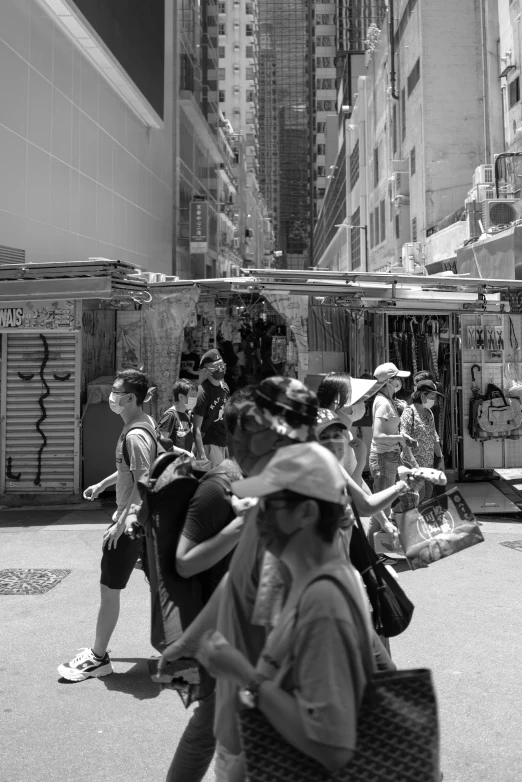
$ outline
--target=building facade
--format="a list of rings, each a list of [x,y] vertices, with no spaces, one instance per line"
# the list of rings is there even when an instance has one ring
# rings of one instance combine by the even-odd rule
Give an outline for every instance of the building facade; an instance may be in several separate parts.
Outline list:
[[[139,1],[129,2],[123,10],[120,2],[103,9],[100,2],[56,0],[3,1],[0,11],[0,169],[2,173],[0,212],[0,255],[3,260],[36,262],[53,261],[78,261],[100,256],[124,260],[157,272],[172,274],[172,165],[173,59],[173,3],[169,0],[150,0],[145,11]]]

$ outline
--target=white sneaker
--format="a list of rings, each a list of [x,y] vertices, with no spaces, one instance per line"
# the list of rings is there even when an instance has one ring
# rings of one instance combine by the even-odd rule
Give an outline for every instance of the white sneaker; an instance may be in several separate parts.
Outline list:
[[[88,678],[107,676],[114,671],[107,651],[101,660],[95,656],[91,648],[83,648],[75,658],[68,663],[58,666],[58,673],[64,678],[70,681],[82,681]]]

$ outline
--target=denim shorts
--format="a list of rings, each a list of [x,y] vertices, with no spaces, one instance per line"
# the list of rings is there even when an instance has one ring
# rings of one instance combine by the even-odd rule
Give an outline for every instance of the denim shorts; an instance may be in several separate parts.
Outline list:
[[[379,492],[394,485],[397,480],[397,471],[400,464],[400,452],[398,450],[381,453],[371,451],[369,457],[369,462],[370,472],[374,482],[373,489],[373,493]]]

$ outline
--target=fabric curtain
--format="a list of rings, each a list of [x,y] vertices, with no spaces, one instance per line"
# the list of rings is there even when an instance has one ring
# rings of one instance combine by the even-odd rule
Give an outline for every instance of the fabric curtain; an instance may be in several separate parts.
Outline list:
[[[348,311],[344,308],[329,306],[314,306],[310,306],[309,313],[308,328],[309,350],[319,352],[349,352],[350,328],[351,319]]]
[[[289,294],[270,292],[265,292],[263,295],[279,314],[283,316],[295,337],[298,351],[298,361],[299,369],[305,372],[308,370],[308,297],[296,294]]]
[[[199,288],[195,285],[175,289],[174,293],[152,292],[152,300],[143,306],[143,347],[142,356],[146,371],[157,390],[157,416],[161,416],[170,405],[172,386],[178,377],[184,329],[189,322],[200,294]]]

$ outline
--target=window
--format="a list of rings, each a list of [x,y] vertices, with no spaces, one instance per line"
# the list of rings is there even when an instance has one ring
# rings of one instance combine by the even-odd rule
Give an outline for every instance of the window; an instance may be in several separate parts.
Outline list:
[[[373,163],[374,183],[374,187],[378,186],[379,178],[379,148],[375,146],[374,150]]]
[[[393,153],[396,154],[397,152],[397,104],[398,103],[394,102],[392,110],[392,145]]]
[[[325,195],[326,190],[324,187],[320,187],[319,189],[318,187],[318,197],[319,199],[323,199]]]
[[[373,211],[371,212],[370,213],[370,247],[373,248],[375,244],[374,235],[374,215]]]
[[[331,78],[318,78],[316,84],[318,90],[325,89],[327,90],[331,89],[335,89],[335,79]]]
[[[400,219],[399,215],[395,215],[395,236],[398,241],[400,237]]]
[[[317,133],[325,133],[326,131],[326,123],[324,122],[318,122],[316,126],[316,129]]]
[[[410,96],[418,82],[420,78],[420,59],[418,59],[410,72],[407,81],[408,93],[408,97]]]
[[[350,156],[350,187],[352,191],[359,178],[360,172],[359,145],[359,141],[357,141]]]
[[[413,176],[416,172],[416,151],[415,147],[413,147],[410,152],[410,175]]]
[[[385,203],[384,199],[380,201],[380,228],[381,232],[380,241],[384,242],[386,238],[386,220]]]
[[[218,5],[218,9],[220,14],[222,14],[226,13],[226,2],[219,2]]]
[[[226,24],[222,22],[220,22],[218,26],[218,31],[219,35],[226,35]]]
[[[404,142],[406,135],[406,95],[404,87],[401,91],[401,109],[402,131],[402,139]]]
[[[509,108],[511,109],[514,105],[520,101],[520,80],[517,76],[514,80],[509,83]]]
[[[253,6],[251,2],[246,2],[245,6],[245,10],[246,14],[252,15],[253,13]]]
[[[326,175],[326,171],[325,166],[321,166],[323,165],[317,167],[317,175],[320,177],[325,177]]]
[[[246,27],[246,35],[248,36],[252,36],[253,34],[253,25],[251,24],[247,24]]]
[[[246,98],[247,102],[254,102],[254,91],[252,90],[247,90],[246,93]]]
[[[221,59],[225,58],[226,54],[226,50],[225,46],[219,46],[218,51],[218,55],[220,59]]]
[[[318,144],[317,147],[317,155],[323,155],[323,157],[326,153],[326,145],[324,144]]]
[[[226,78],[226,69],[224,68],[219,68],[218,71],[218,77],[220,81],[224,81]]]
[[[352,214],[350,222],[354,228],[350,229],[350,238],[351,260],[351,269],[357,268],[361,262],[361,231],[359,227],[360,223],[360,210],[359,208]]]
[[[219,102],[221,103],[225,102],[225,91],[223,90],[219,90]]]
[[[247,67],[246,70],[246,79],[249,80],[253,80],[254,78],[254,68],[252,67]]]
[[[248,58],[253,58],[253,46],[251,45],[247,45],[245,50],[247,59]]]
[[[374,223],[375,243],[376,245],[380,243],[379,220],[379,207],[377,206],[374,211]]]
[[[413,242],[417,242],[417,218],[413,218],[412,221],[412,240]]]

